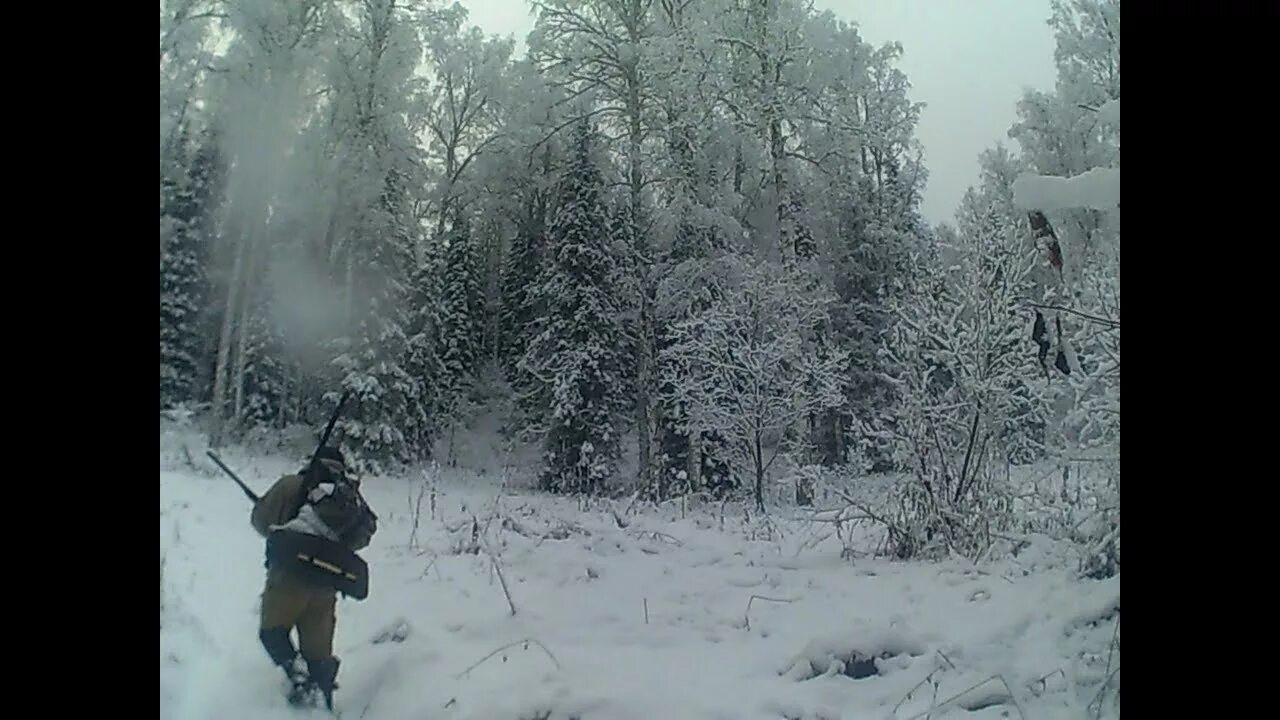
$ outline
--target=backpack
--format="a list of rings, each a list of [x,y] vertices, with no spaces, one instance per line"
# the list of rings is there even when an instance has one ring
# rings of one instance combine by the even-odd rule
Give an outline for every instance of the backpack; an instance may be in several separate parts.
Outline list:
[[[367,547],[377,529],[377,518],[359,491],[358,485],[343,473],[331,471],[322,464],[318,464],[317,472],[309,473],[303,487],[302,508],[309,506],[316,516],[337,538],[340,543],[353,551],[357,551]]]

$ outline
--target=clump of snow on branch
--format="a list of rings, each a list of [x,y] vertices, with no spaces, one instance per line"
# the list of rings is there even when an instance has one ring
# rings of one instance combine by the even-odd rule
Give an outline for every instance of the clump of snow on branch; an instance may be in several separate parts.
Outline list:
[[[1022,175],[1013,183],[1014,199],[1018,206],[1027,210],[1045,210],[1049,211],[1082,208],[1098,210],[1112,210],[1120,205],[1120,169],[1094,168],[1081,174],[1068,178],[1027,174]]]

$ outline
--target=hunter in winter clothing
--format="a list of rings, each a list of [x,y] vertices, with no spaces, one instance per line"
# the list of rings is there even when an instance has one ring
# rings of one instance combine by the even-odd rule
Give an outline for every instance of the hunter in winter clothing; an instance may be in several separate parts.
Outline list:
[[[315,700],[314,691],[318,690],[330,708],[339,662],[333,655],[336,596],[335,588],[318,583],[294,566],[269,560],[260,616],[260,640],[272,661],[283,668],[293,688],[289,698],[291,703],[302,704]],[[368,508],[361,498],[355,503],[325,502],[346,492],[359,497],[357,481],[348,475],[342,454],[336,449],[322,448],[313,467],[298,474],[282,477],[260,499],[251,512],[251,522],[256,531],[270,542],[272,532],[286,530],[323,537],[356,551],[368,546],[373,530],[371,526],[352,533],[352,515]],[[289,634],[296,628],[300,647],[296,650]]]

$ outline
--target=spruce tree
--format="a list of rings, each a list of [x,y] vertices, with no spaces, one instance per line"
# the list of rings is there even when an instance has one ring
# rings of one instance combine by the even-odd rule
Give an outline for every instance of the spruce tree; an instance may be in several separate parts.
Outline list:
[[[531,202],[525,211],[524,216],[518,224],[504,268],[503,281],[503,335],[506,340],[505,356],[510,359],[512,368],[527,346],[530,335],[529,329],[535,313],[529,302],[530,289],[539,276],[541,263],[541,247],[545,231],[540,203]]]
[[[569,163],[558,193],[555,212],[548,229],[548,256],[534,291],[534,300],[546,313],[535,322],[536,333],[520,366],[532,381],[544,387],[550,402],[545,430],[543,487],[555,491],[597,493],[614,471],[620,445],[616,424],[623,395],[620,380],[621,360],[618,343],[622,330],[610,280],[615,277],[615,260],[608,245],[609,222],[602,175],[592,156],[592,129],[585,122],[576,126]]]
[[[367,293],[367,303],[360,307],[353,333],[339,344],[339,353],[333,364],[340,374],[342,389],[353,391],[354,400],[342,426],[343,441],[353,452],[356,465],[373,473],[416,459],[421,455],[411,442],[415,429],[416,399],[422,396],[419,380],[403,366],[409,355],[409,274],[412,267],[413,222],[406,212],[407,199],[394,173],[388,173],[379,206],[368,218],[360,242],[353,245],[356,257],[355,283]]]
[[[282,336],[271,312],[272,298],[264,298],[256,307],[250,317],[248,330],[249,336],[245,351],[247,355],[244,378],[245,388],[245,400],[241,422],[242,427],[259,426],[277,427],[283,424],[289,371]]]
[[[408,335],[404,368],[414,382],[414,394],[410,405],[409,422],[405,430],[407,438],[419,457],[426,459],[431,458],[434,442],[442,430],[439,414],[443,374],[440,354],[441,272],[434,262],[424,262],[412,274],[409,284],[409,301],[406,311],[408,322]]]
[[[462,421],[475,373],[477,340],[475,316],[478,293],[470,227],[466,220],[456,220],[447,236],[439,333],[440,379],[438,385],[437,424],[442,432],[448,432],[450,441],[458,423]],[[450,464],[455,460],[450,452]]]
[[[184,177],[161,179],[161,231],[168,234],[160,262],[160,408],[198,399],[203,394],[197,383],[205,344],[203,319],[209,293],[207,272],[212,223],[211,218],[220,175],[219,159],[212,140],[202,144]]]

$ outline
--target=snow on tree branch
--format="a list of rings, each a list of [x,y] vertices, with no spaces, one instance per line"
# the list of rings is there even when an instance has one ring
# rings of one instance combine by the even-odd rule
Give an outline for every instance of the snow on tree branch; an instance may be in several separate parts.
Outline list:
[[[1115,99],[1103,104],[1098,110],[1098,118],[1100,123],[1109,127],[1120,128],[1120,99]]]
[[[671,402],[687,409],[690,422],[701,429],[723,433],[734,464],[745,475],[754,475],[757,507],[763,507],[763,479],[783,444],[786,432],[812,413],[841,404],[841,371],[848,358],[844,352],[817,353],[811,330],[826,320],[826,300],[819,293],[807,291],[805,279],[798,271],[784,271],[767,263],[755,265],[749,260],[730,257],[722,261],[723,284],[716,289],[724,295],[717,304],[674,325],[674,343],[662,352]]]
[[[1079,208],[1102,210],[1112,210],[1120,205],[1120,169],[1094,168],[1079,175],[1067,178],[1028,174],[1020,175],[1013,184],[1014,200],[1019,207],[1026,210],[1045,210],[1049,211]]]

